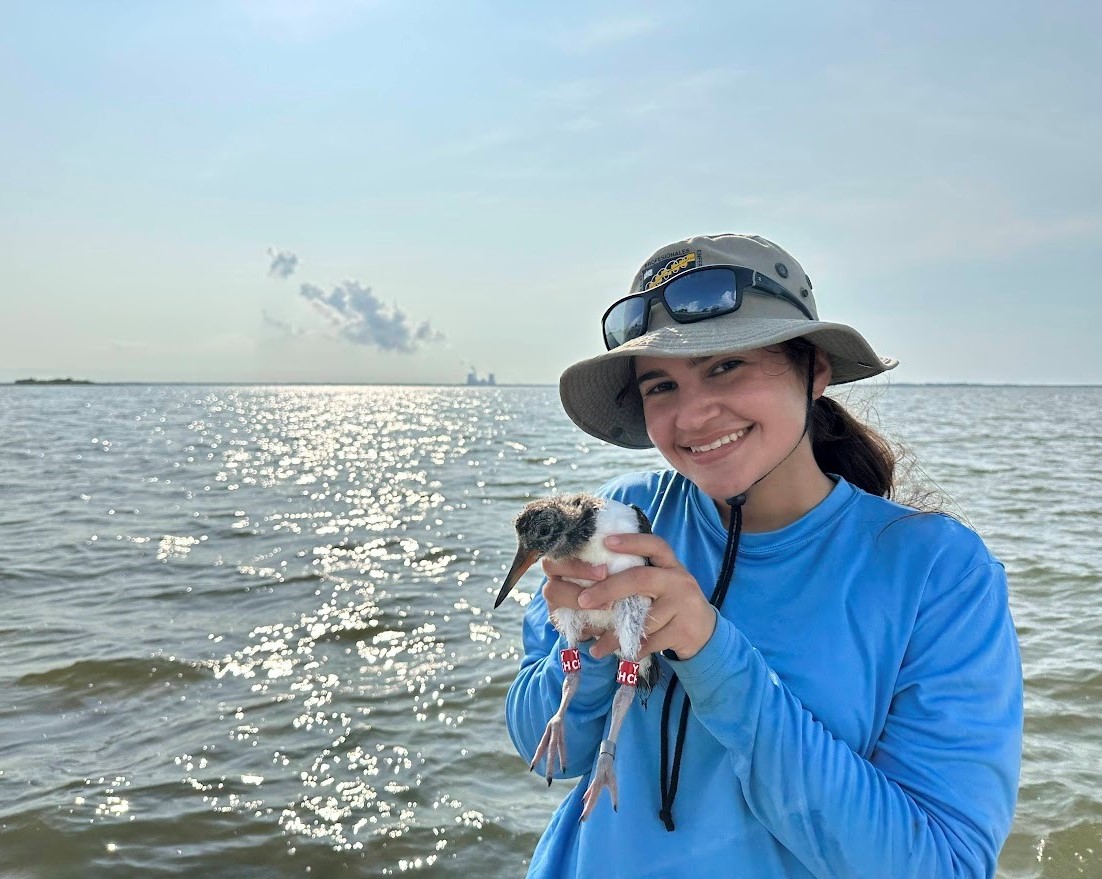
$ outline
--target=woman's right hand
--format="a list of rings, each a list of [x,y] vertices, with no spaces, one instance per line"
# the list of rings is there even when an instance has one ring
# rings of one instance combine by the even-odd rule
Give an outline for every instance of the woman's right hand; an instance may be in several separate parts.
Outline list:
[[[542,592],[550,612],[563,608],[582,611],[577,599],[585,588],[564,578],[592,581],[599,581],[607,578],[607,567],[603,565],[593,566],[576,559],[566,559],[555,561],[545,558],[542,563],[547,580],[543,587]],[[582,630],[581,641],[588,641],[601,635],[601,630],[595,630],[588,626]]]

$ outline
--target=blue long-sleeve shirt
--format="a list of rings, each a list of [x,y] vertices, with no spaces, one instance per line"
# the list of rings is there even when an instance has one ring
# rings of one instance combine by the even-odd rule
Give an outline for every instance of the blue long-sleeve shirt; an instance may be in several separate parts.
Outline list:
[[[532,858],[529,877],[597,876],[630,879],[717,876],[840,879],[844,877],[991,877],[1013,817],[1021,755],[1022,681],[1017,639],[1008,608],[1005,572],[974,532],[942,514],[920,514],[839,481],[826,499],[799,520],[776,532],[742,534],[735,573],[713,635],[700,652],[686,661],[658,660],[664,673],[645,705],[638,694],[620,732],[616,760],[620,810],[613,812],[606,792],[588,821],[580,825],[581,800],[607,721],[615,686],[616,657],[594,660],[582,645],[582,681],[566,715],[567,777],[584,776],[555,813]],[[711,593],[727,537],[714,504],[681,475],[664,471],[626,476],[610,483],[600,493],[640,507],[704,590]],[[546,604],[538,593],[524,617],[522,667],[507,696],[507,724],[518,753],[530,760],[561,695],[560,636],[549,623]],[[671,666],[692,701],[673,816],[677,829],[669,833],[658,818],[661,707]],[[669,723],[672,752],[682,695],[675,694]]]

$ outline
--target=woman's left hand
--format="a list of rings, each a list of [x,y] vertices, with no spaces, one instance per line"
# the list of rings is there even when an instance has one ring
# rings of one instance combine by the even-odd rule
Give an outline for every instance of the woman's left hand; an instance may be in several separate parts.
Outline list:
[[[578,601],[582,607],[599,608],[625,597],[638,594],[651,598],[652,602],[640,656],[671,649],[683,660],[691,658],[707,643],[715,629],[716,615],[696,580],[680,563],[667,543],[654,533],[612,535],[605,539],[605,546],[616,552],[638,555],[650,559],[651,566],[639,566],[611,575],[582,592]],[[601,636],[591,648],[591,655],[599,658],[620,648],[615,632],[610,630]]]

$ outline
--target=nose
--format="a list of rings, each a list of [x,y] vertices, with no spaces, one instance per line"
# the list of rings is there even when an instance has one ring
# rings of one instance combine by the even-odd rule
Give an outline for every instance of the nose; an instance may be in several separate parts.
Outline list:
[[[679,388],[678,408],[676,416],[676,427],[680,430],[687,433],[697,431],[706,426],[720,411],[719,400],[702,387],[694,383],[684,382]]]

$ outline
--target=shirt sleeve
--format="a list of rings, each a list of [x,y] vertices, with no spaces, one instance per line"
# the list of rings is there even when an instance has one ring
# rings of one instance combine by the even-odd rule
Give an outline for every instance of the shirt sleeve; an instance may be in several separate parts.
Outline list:
[[[1012,824],[1020,765],[1022,729],[1022,680],[1017,638],[1009,612],[1005,574],[999,563],[976,566],[940,594],[924,596],[896,682],[888,717],[869,760],[832,735],[786,687],[734,624],[720,616],[712,639],[692,659],[672,663],[702,724],[729,750],[732,766],[752,812],[816,877],[994,877],[998,854]]]
[[[565,676],[558,651],[567,647],[567,642],[551,624],[541,586],[525,613],[522,636],[524,654],[519,671],[508,692],[506,703],[506,723],[514,748],[529,763],[538,747],[548,721],[559,708]],[[581,665],[579,686],[568,707],[563,721],[568,762],[563,772],[554,774],[558,778],[575,778],[589,771],[598,750],[616,686],[616,657],[612,655],[597,660],[589,655],[590,641],[578,646]]]

